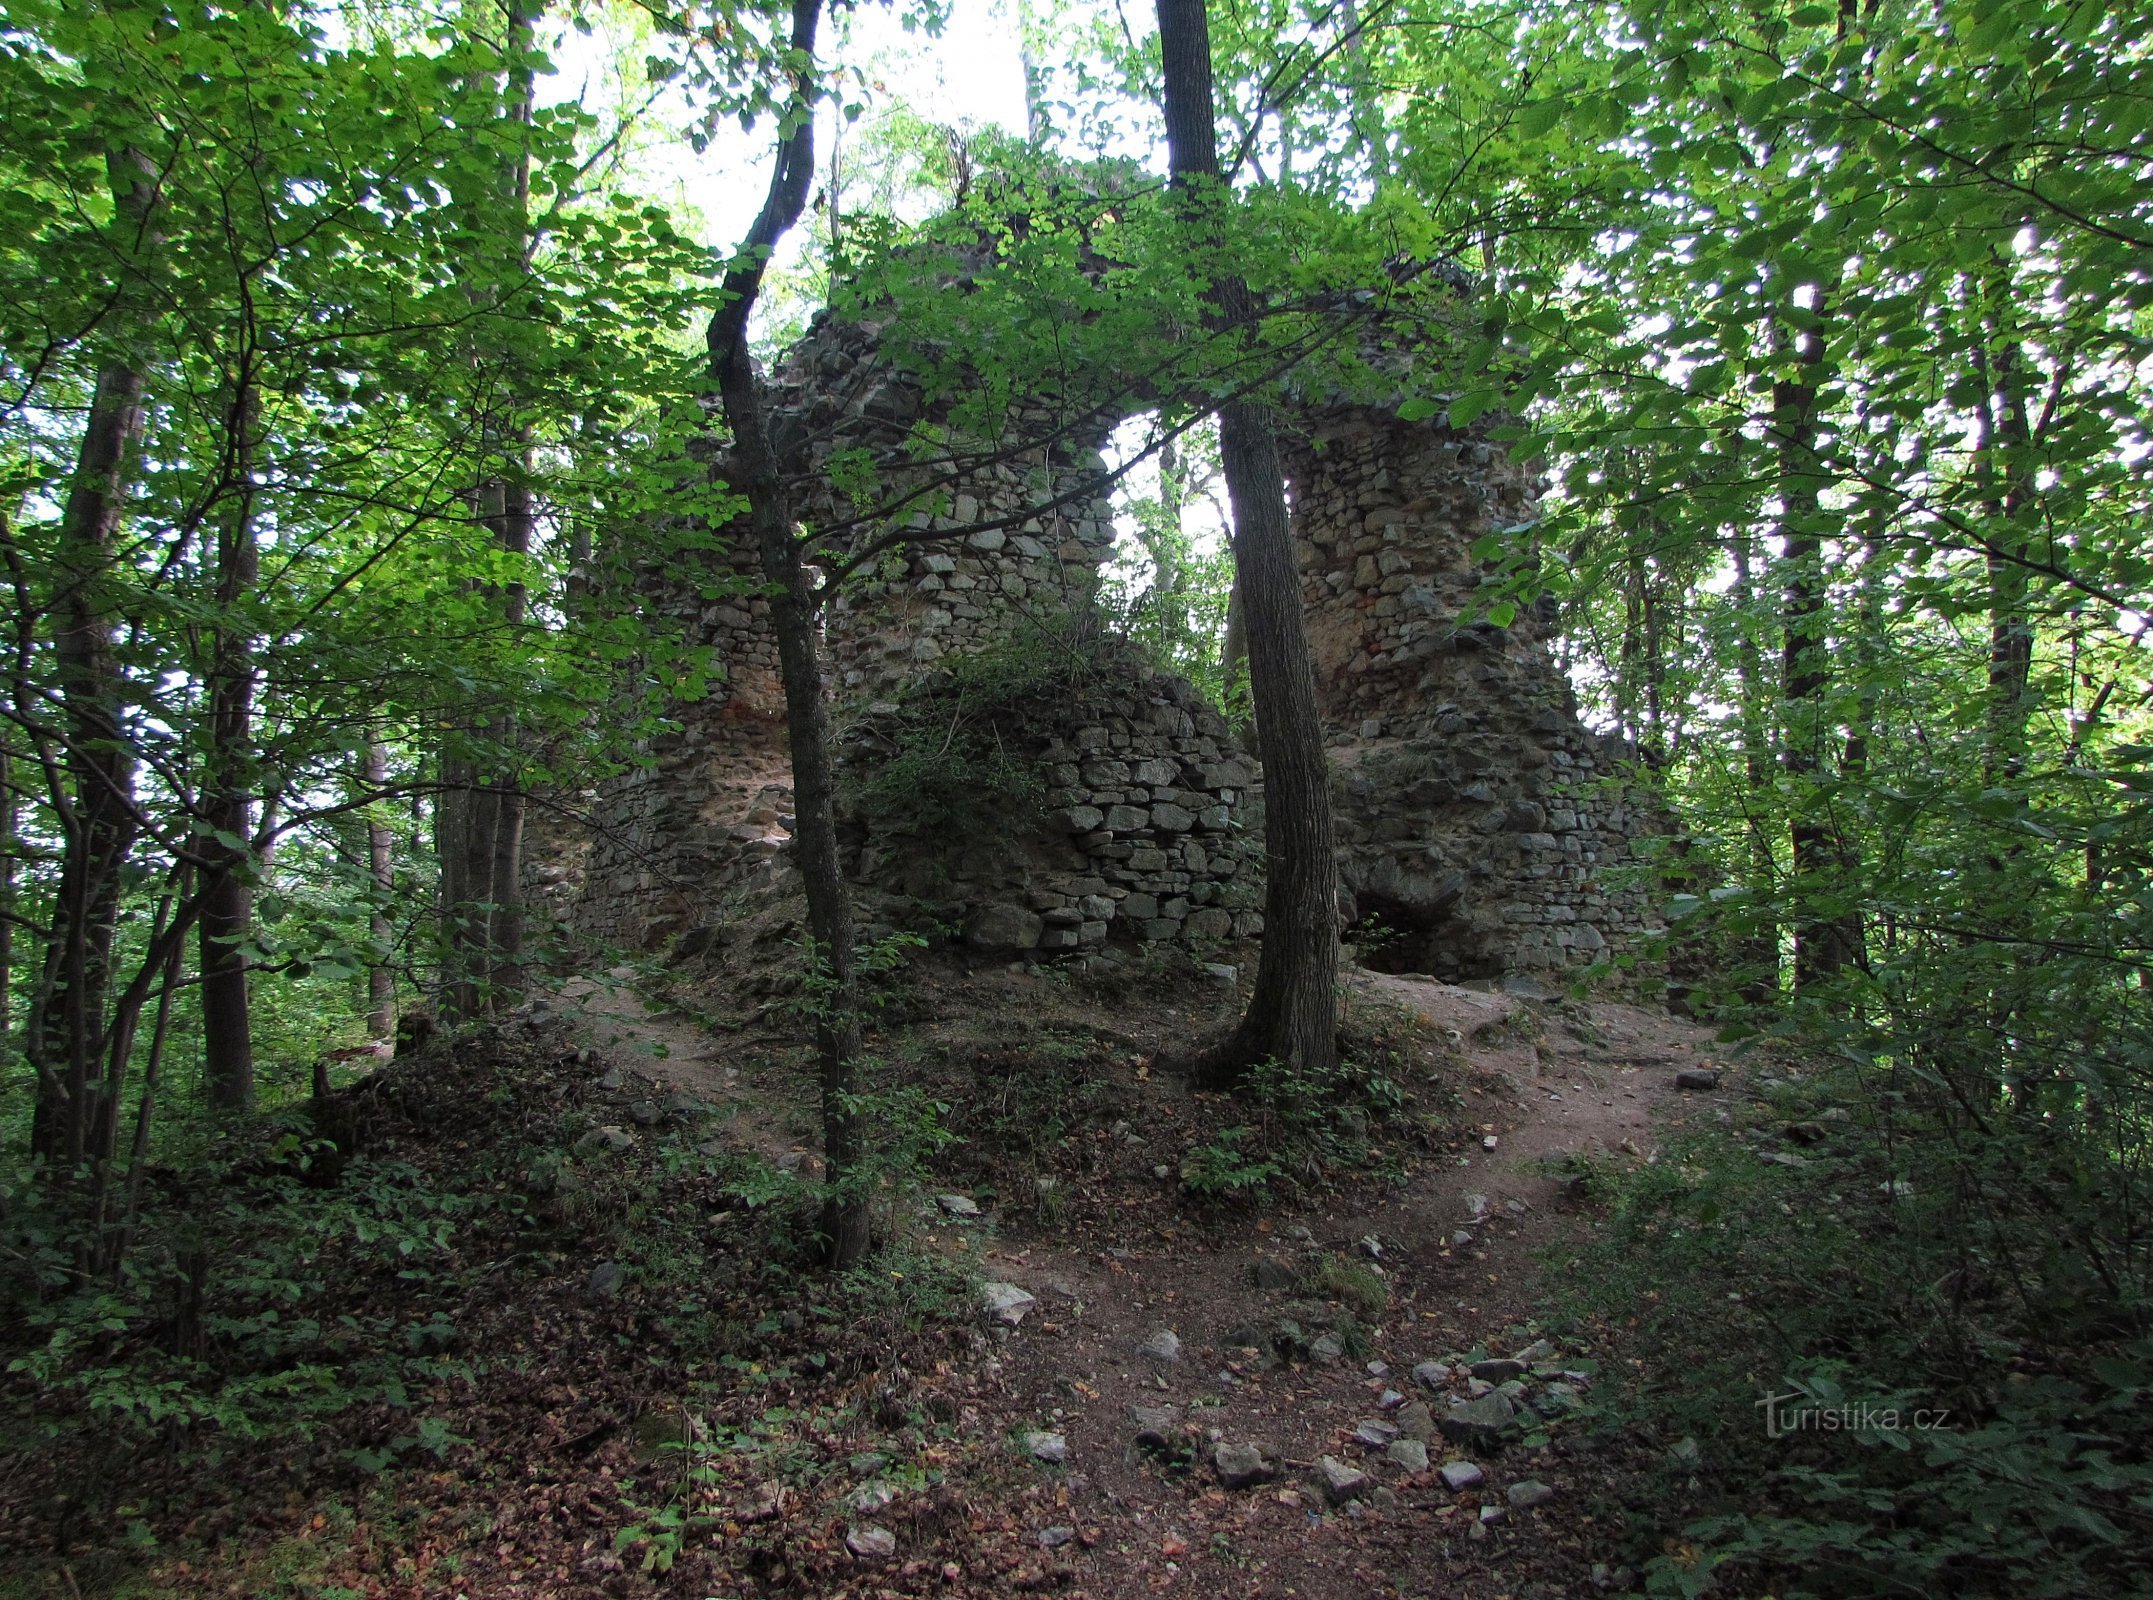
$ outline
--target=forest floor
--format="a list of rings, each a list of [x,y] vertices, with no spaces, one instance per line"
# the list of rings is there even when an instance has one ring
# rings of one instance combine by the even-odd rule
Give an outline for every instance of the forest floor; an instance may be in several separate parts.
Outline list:
[[[1207,1204],[1187,1175],[1234,1174],[1240,1127],[1263,1116],[1154,1064],[1232,1016],[1240,998],[1212,976],[1129,970],[1115,982],[920,961],[884,1015],[885,1089],[933,1097],[962,1141],[928,1155],[925,1191],[899,1209],[885,1253],[837,1286],[779,1248],[791,1177],[815,1167],[800,1041],[778,1007],[688,994],[647,1001],[628,970],[570,984],[513,1023],[397,1063],[346,1093],[367,1106],[370,1152],[409,1162],[436,1182],[519,1192],[522,1201],[463,1225],[454,1271],[416,1288],[382,1272],[331,1284],[325,1299],[409,1299],[411,1318],[454,1327],[461,1366],[425,1393],[439,1459],[411,1449],[410,1416],[362,1407],[301,1451],[234,1452],[205,1473],[196,1457],[78,1447],[60,1471],[0,1465],[0,1595],[287,1595],[312,1600],[383,1596],[1054,1594],[1120,1600],[1159,1594],[1551,1600],[1626,1587],[1623,1511],[1666,1446],[1590,1426],[1588,1412],[1623,1350],[1541,1327],[1551,1277],[1594,1220],[1576,1175],[1590,1158],[1648,1161],[1673,1125],[1718,1116],[1724,1095],[1677,1093],[1676,1072],[1718,1063],[1706,1033],[1674,1017],[1611,1000],[1528,1000],[1416,978],[1355,974],[1346,1031],[1397,1092],[1324,1175],[1273,1174],[1265,1207]],[[1473,1436],[1448,1413],[1491,1381],[1511,1380],[1525,1424]],[[1011,1301],[983,1314],[981,1280]]]

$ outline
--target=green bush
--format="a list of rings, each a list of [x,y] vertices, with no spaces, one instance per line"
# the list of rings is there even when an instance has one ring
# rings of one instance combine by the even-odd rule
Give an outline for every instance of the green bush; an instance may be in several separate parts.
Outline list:
[[[1939,1038],[1922,1050],[1855,1056],[1828,1072],[1771,1080],[1735,1124],[1671,1141],[1654,1164],[1598,1166],[1586,1187],[1611,1208],[1592,1241],[1558,1276],[1570,1320],[1617,1326],[1644,1362],[1632,1387],[1600,1396],[1611,1420],[1663,1441],[1686,1439],[1686,1458],[1640,1511],[1652,1534],[1646,1572],[1653,1593],[1839,1597],[1902,1595],[2051,1596],[2143,1592],[2153,1573],[2153,1423],[2145,1404],[2153,1370],[2142,1297],[2098,1179],[2098,1148],[2011,1114],[2012,1096],[1999,1096],[1979,1125],[1943,1116],[1935,1103]]]

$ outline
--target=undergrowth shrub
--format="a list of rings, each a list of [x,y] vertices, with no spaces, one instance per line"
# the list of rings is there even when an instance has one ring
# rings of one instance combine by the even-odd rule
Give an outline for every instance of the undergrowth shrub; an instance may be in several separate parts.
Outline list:
[[[873,720],[867,734],[883,748],[882,760],[859,781],[853,803],[862,818],[879,829],[940,842],[995,837],[1021,830],[1043,812],[1046,790],[1040,766],[1025,748],[1011,749],[1004,733],[1048,722],[1099,668],[1102,645],[1093,635],[1034,626],[992,646],[954,657]]]
[[[1557,1279],[1569,1318],[1616,1327],[1645,1363],[1633,1387],[1601,1395],[1613,1421],[1684,1448],[1645,1508],[1652,1592],[1674,1595],[1769,1593],[1780,1597],[2025,1596],[2144,1593],[2153,1582],[2153,1339],[2137,1181],[2143,1155],[2146,1024],[2110,975],[2007,957],[1999,950],[1926,965],[1916,982],[1884,965],[1841,989],[1854,1010],[1791,1015],[1778,1026],[1814,1065],[1806,1071],[1757,1066],[1761,1090],[1730,1125],[1673,1138],[1651,1164],[1597,1166],[1587,1179],[1609,1216]]]

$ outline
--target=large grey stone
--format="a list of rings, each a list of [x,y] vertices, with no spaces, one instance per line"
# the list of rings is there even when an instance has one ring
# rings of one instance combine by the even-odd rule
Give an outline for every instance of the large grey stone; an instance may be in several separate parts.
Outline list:
[[[990,1320],[1012,1327],[1018,1326],[1036,1302],[1036,1297],[1014,1283],[991,1281],[982,1285],[981,1298],[983,1310]]]
[[[1021,951],[1038,947],[1045,925],[1042,917],[1023,907],[1003,902],[983,906],[974,911],[967,923],[965,931],[966,942],[974,948],[993,951]]]

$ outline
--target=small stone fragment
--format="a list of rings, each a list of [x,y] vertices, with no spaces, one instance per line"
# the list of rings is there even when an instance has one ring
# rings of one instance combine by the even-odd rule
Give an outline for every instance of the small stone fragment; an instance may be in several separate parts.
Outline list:
[[[983,1309],[990,1319],[1011,1327],[1017,1326],[1036,1303],[1036,1297],[1012,1282],[985,1282],[981,1291]]]
[[[1439,1419],[1439,1427],[1446,1438],[1461,1444],[1491,1443],[1516,1426],[1516,1411],[1510,1399],[1498,1391],[1470,1400],[1454,1402],[1448,1413]]]
[[[1147,1359],[1162,1363],[1177,1363],[1181,1358],[1182,1351],[1180,1339],[1173,1331],[1161,1328],[1143,1340],[1137,1347],[1137,1353]]]
[[[1484,1473],[1478,1465],[1470,1461],[1460,1459],[1447,1462],[1439,1469],[1439,1475],[1446,1487],[1459,1492],[1480,1485],[1484,1480]]]
[[[1555,1498],[1555,1491],[1548,1485],[1537,1480],[1524,1480],[1510,1485],[1506,1497],[1512,1509],[1525,1510],[1547,1504]]]
[[[937,1197],[937,1204],[948,1215],[955,1218],[975,1218],[981,1215],[980,1207],[970,1197],[958,1194],[945,1194]]]
[[[1414,1401],[1400,1407],[1393,1415],[1403,1437],[1426,1443],[1436,1438],[1436,1428],[1431,1410],[1425,1403]]]
[[[1506,1358],[1497,1358],[1479,1361],[1472,1364],[1469,1370],[1472,1377],[1498,1384],[1524,1375],[1528,1369],[1526,1363],[1519,1360]]]
[[[1038,1537],[1041,1547],[1049,1550],[1059,1548],[1071,1542],[1076,1536],[1076,1531],[1072,1526],[1058,1525],[1041,1530]]]
[[[1342,1505],[1356,1499],[1372,1487],[1372,1481],[1366,1473],[1334,1457],[1326,1455],[1319,1458],[1316,1464],[1317,1478],[1326,1498],[1334,1505]]]
[[[1400,1438],[1391,1442],[1386,1451],[1387,1459],[1409,1473],[1425,1472],[1430,1462],[1426,1444],[1416,1439]]]
[[[1266,1291],[1281,1291],[1291,1288],[1296,1280],[1296,1274],[1288,1264],[1269,1256],[1259,1256],[1252,1265],[1251,1278],[1256,1288]]]
[[[1312,1360],[1325,1365],[1334,1364],[1343,1358],[1344,1350],[1343,1343],[1334,1335],[1326,1333],[1318,1337],[1309,1344],[1309,1355]]]
[[[1717,1088],[1720,1075],[1717,1069],[1695,1068],[1677,1071],[1673,1085],[1678,1091],[1709,1092]]]
[[[1173,1407],[1141,1404],[1129,1406],[1129,1417],[1135,1428],[1135,1441],[1141,1447],[1156,1449],[1165,1447],[1175,1431],[1177,1415]]]
[[[604,1303],[617,1298],[626,1280],[625,1270],[615,1262],[602,1262],[595,1266],[588,1275],[583,1291],[585,1301],[594,1304]]]
[[[1066,1439],[1061,1434],[1042,1430],[1025,1433],[1022,1441],[1026,1452],[1035,1460],[1049,1464],[1060,1464],[1067,1460],[1069,1451]]]
[[[1545,1339],[1540,1339],[1517,1352],[1513,1359],[1528,1368],[1537,1363],[1550,1360],[1559,1353],[1553,1343]]]
[[[1507,1512],[1504,1506],[1490,1504],[1481,1506],[1479,1513],[1479,1523],[1483,1528],[1498,1525],[1507,1520]]]
[[[1267,1481],[1275,1475],[1275,1467],[1254,1444],[1221,1442],[1213,1449],[1212,1462],[1222,1486],[1230,1490],[1245,1488]]]
[[[1451,1379],[1451,1368],[1447,1363],[1430,1360],[1416,1364],[1412,1370],[1413,1377],[1425,1386],[1436,1389],[1447,1389]]]
[[[1355,1438],[1361,1443],[1373,1449],[1384,1448],[1400,1435],[1398,1428],[1389,1422],[1368,1420],[1359,1423],[1355,1430]]]
[[[850,1528],[846,1536],[847,1549],[858,1559],[881,1561],[893,1557],[896,1551],[896,1539],[893,1533],[880,1527],[867,1526]]]
[[[632,1148],[635,1142],[633,1136],[617,1126],[606,1125],[588,1131],[578,1139],[573,1152],[581,1158],[599,1154],[618,1154]]]

